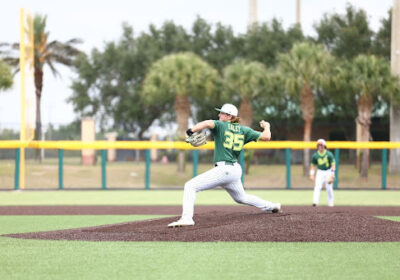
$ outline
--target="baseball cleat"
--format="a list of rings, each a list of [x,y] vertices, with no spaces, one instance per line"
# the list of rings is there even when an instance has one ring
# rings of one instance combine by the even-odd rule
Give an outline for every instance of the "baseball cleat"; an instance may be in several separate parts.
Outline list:
[[[274,206],[273,210],[272,208],[272,213],[280,213],[281,211],[281,203],[275,203]]]
[[[328,203],[329,208],[330,207],[333,207],[334,206],[333,201],[332,203]]]
[[[314,203],[312,206],[315,207],[318,205]]]
[[[168,225],[169,228],[181,227],[188,226],[194,226],[195,222],[191,219],[180,219],[177,221],[173,222],[169,224]]]
[[[272,208],[268,208],[267,210],[264,210],[264,212],[269,213],[279,213],[283,212],[281,210],[281,203],[272,203]]]

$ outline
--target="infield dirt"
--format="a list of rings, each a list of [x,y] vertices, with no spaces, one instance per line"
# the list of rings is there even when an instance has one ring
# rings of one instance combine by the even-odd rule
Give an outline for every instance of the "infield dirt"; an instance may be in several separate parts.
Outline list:
[[[293,206],[283,207],[283,213],[273,214],[264,213],[254,208],[243,206],[196,206],[195,211],[195,226],[179,228],[167,228],[168,223],[177,220],[179,216],[149,220],[82,228],[42,232],[4,235],[8,237],[30,239],[64,240],[99,241],[172,241],[195,242],[239,241],[264,242],[268,241],[283,242],[385,242],[400,241],[400,223],[375,217],[379,216],[400,216],[400,207],[297,207]],[[182,208],[178,206],[13,206],[9,207],[0,207],[0,215],[114,215],[149,214],[178,215]]]

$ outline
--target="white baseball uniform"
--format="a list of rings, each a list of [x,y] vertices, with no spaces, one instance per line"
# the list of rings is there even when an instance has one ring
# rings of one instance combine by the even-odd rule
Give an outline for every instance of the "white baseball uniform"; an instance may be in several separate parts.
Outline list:
[[[184,189],[182,219],[191,220],[193,216],[196,193],[200,191],[214,188],[220,186],[226,190],[237,203],[253,206],[268,212],[273,210],[276,205],[270,202],[253,195],[246,194],[241,181],[242,169],[240,165],[237,161],[239,155],[245,144],[251,141],[258,141],[262,133],[255,131],[248,127],[235,123],[219,121],[214,121],[214,127],[210,129],[214,136],[215,143],[214,160],[215,167],[208,171],[193,178],[186,183]]]
[[[318,206],[319,202],[320,194],[322,188],[324,184],[327,192],[328,203],[329,207],[334,205],[333,182],[327,183],[332,174],[331,166],[335,161],[332,153],[326,150],[322,154],[318,151],[313,154],[312,161],[313,165],[317,166],[317,173],[316,173],[314,190],[313,199],[313,203]]]

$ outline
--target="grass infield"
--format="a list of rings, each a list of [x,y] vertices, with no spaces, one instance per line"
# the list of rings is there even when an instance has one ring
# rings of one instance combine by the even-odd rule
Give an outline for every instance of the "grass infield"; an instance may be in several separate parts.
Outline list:
[[[28,240],[0,237],[0,279],[297,279],[397,279],[400,274],[400,242],[368,243],[332,243],[228,242],[192,243],[170,242],[96,242]],[[40,191],[22,191],[20,192],[0,192],[0,206],[14,205],[181,205],[182,191]],[[154,218],[155,216],[140,216],[136,215],[114,216],[109,215],[101,216],[82,215],[78,216],[0,216],[0,234],[42,231],[98,225]],[[335,191],[336,205],[383,205],[400,206],[400,191]],[[287,205],[308,205],[312,197],[312,191],[250,191],[253,193],[274,201],[280,201]],[[214,190],[198,194],[198,204],[234,204],[225,191]],[[321,197],[322,203],[326,203],[326,193],[322,192]],[[385,218],[400,222],[400,217],[383,217]]]

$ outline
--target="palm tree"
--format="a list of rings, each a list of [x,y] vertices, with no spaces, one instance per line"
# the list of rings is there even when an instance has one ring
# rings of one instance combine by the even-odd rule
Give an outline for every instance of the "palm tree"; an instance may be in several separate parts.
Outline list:
[[[323,46],[307,42],[302,42],[294,45],[289,53],[281,54],[278,59],[281,73],[285,79],[285,87],[288,92],[299,100],[303,119],[304,121],[304,129],[303,140],[307,142],[311,140],[312,124],[314,118],[315,106],[314,102],[315,98],[315,91],[323,85],[324,81],[328,76],[327,74],[334,60],[328,51],[324,50]],[[309,171],[310,157],[310,153],[309,149],[304,149],[303,175],[307,176]]]
[[[35,14],[33,22],[34,34],[34,76],[36,100],[36,118],[35,139],[40,139],[41,131],[41,111],[40,106],[42,94],[44,66],[47,65],[55,76],[60,75],[54,65],[57,63],[69,66],[73,65],[75,56],[81,53],[74,45],[82,41],[78,39],[72,39],[63,43],[56,40],[53,41],[49,41],[49,33],[46,29],[47,16],[43,16],[39,14]],[[19,64],[19,57],[6,57],[4,60],[8,62],[18,70]],[[15,43],[10,46],[15,50],[19,50],[19,43]]]
[[[11,71],[10,67],[4,62],[0,59],[0,90],[4,90],[9,88],[12,86],[13,82]]]
[[[240,103],[239,110],[239,115],[241,118],[241,124],[248,126],[252,126],[253,121],[254,110],[253,112],[252,102],[256,102],[256,100],[264,91],[266,87],[267,73],[266,68],[262,63],[256,62],[247,62],[244,60],[238,60],[227,66],[223,71],[224,77],[224,84],[225,92],[228,97],[228,99],[235,103]],[[254,153],[254,150],[245,150],[245,173],[248,174]]]
[[[143,84],[142,96],[146,102],[150,103],[157,102],[169,103],[173,104],[175,110],[178,127],[177,135],[180,140],[184,139],[186,131],[188,127],[188,122],[190,114],[191,99],[198,98],[202,96],[205,98],[213,93],[219,78],[218,73],[214,68],[209,65],[196,55],[189,52],[168,55],[155,62],[150,68]],[[178,171],[183,173],[184,169],[185,155],[184,151],[179,151]]]
[[[251,103],[262,94],[266,87],[267,75],[266,67],[262,63],[256,62],[247,62],[243,60],[238,60],[225,68],[223,72],[224,74],[224,82],[225,92],[233,102],[240,102],[239,111],[239,116],[241,117],[242,123],[247,126],[251,126],[253,121],[253,109]]]
[[[371,117],[374,104],[380,101],[390,102],[390,100],[399,99],[399,96],[393,97],[394,92],[398,93],[399,87],[398,79],[391,75],[389,63],[385,59],[371,55],[359,55],[346,67],[351,71],[347,75],[348,82],[352,84],[353,91],[351,93],[357,103],[357,107],[358,115],[355,121],[361,126],[361,136],[357,141],[367,142],[371,139],[370,132]],[[369,158],[369,149],[362,149],[361,172],[361,178],[367,178],[368,174]]]

